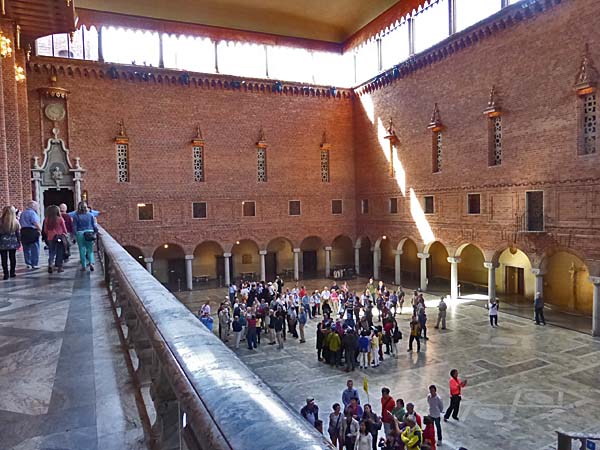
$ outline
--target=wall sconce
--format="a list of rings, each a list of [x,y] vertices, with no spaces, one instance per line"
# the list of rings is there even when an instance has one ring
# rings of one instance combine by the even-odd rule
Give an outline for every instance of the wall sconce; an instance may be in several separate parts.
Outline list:
[[[25,77],[25,72],[23,67],[16,65],[15,66],[15,79],[17,82],[21,82],[25,80],[26,76]]]
[[[0,57],[5,58],[11,56],[13,51],[11,44],[11,40],[4,36],[2,32],[0,30]]]

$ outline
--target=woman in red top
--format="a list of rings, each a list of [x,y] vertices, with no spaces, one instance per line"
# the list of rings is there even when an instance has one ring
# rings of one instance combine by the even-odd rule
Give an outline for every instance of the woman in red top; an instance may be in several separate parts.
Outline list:
[[[444,416],[444,421],[448,421],[451,414],[455,420],[459,420],[458,416],[460,404],[461,400],[462,388],[466,386],[468,380],[461,381],[458,377],[458,369],[452,369],[450,373],[451,377],[449,381],[450,395],[450,406],[448,407]]]
[[[46,209],[44,222],[42,231],[46,241],[49,250],[48,269],[48,273],[53,273],[53,263],[56,267],[58,272],[63,272],[63,265],[64,251],[67,238],[67,231],[64,220],[61,216],[59,208],[55,205],[51,205]]]
[[[431,450],[436,450],[436,436],[434,423],[433,418],[429,416],[425,416],[423,419],[425,426],[423,433],[423,444],[428,443]]]

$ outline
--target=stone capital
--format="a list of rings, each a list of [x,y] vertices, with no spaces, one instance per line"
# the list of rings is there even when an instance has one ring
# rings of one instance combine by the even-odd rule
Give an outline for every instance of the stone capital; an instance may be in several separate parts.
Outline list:
[[[426,253],[417,253],[417,257],[420,259],[426,259],[430,257],[430,254]]]
[[[230,252],[227,252],[223,253],[223,256],[226,258],[230,258],[232,255],[232,253]]]
[[[539,268],[532,268],[531,271],[534,276],[539,277],[544,275],[545,274],[543,270]]]
[[[499,264],[495,262],[485,261],[483,264],[484,267],[489,270],[498,268],[499,266]]]
[[[294,248],[293,251],[293,253],[300,253],[301,251],[301,249],[299,248]]]
[[[326,246],[325,245],[324,250],[328,252],[332,251],[332,246]]]
[[[266,250],[260,250],[259,253],[259,255],[263,255],[263,256],[267,254],[269,252]]]
[[[457,264],[461,262],[461,258],[459,257],[449,257],[448,256],[447,261],[452,264]]]
[[[192,260],[194,259],[194,255],[185,255],[185,260]]]
[[[589,281],[595,285],[600,285],[600,276],[590,276],[589,279]]]
[[[399,256],[403,254],[403,251],[401,250],[395,250],[393,251],[394,255],[398,255]]]
[[[144,260],[144,262],[148,263],[152,263],[153,262],[153,258],[151,257],[145,257]]]

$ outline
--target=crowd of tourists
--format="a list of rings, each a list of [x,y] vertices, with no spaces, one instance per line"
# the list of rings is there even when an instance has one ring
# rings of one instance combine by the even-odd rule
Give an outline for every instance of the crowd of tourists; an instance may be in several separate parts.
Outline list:
[[[64,271],[64,265],[71,255],[71,243],[77,243],[82,271],[94,271],[94,243],[98,231],[95,216],[90,210],[85,202],[80,202],[76,211],[68,212],[66,204],[48,206],[44,212],[43,221],[40,216],[40,205],[34,201],[30,201],[22,212],[11,206],[4,206],[0,220],[0,251],[3,273],[3,280],[16,277],[16,252],[22,249],[25,264],[28,269],[35,270],[40,268],[40,238],[44,243],[48,256],[47,272],[52,273],[60,273]]]

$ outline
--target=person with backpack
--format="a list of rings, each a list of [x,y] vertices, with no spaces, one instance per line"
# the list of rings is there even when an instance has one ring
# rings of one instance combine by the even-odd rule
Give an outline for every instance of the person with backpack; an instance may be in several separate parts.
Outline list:
[[[59,208],[55,205],[51,205],[46,209],[44,222],[42,229],[42,235],[45,241],[49,251],[48,264],[48,273],[53,273],[53,264],[59,273],[64,271],[63,266],[63,257],[65,253],[65,243],[67,239],[67,230],[64,220],[61,216]]]
[[[16,212],[14,207],[10,206],[4,206],[0,220],[0,254],[3,272],[3,280],[7,280],[16,276],[16,251],[21,245],[20,225],[16,218]],[[10,271],[8,264],[10,259]]]
[[[39,204],[34,201],[29,201],[25,210],[21,214],[19,219],[21,235],[21,240],[23,248],[23,254],[26,266],[35,269],[39,269],[39,257],[40,247],[39,240],[41,233],[41,229],[40,218],[38,214]]]

